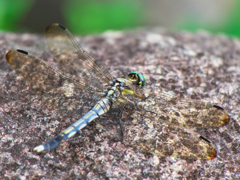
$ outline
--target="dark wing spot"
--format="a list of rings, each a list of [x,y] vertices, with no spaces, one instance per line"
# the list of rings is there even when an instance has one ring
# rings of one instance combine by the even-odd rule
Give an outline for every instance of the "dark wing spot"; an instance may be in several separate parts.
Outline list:
[[[57,25],[64,30],[66,30],[66,29],[63,25],[59,24]]]
[[[225,110],[223,108],[217,105],[213,105],[213,107],[218,108],[216,109]]]
[[[202,139],[209,143],[211,143],[208,139],[202,136],[200,136],[200,139]]]
[[[23,50],[17,49],[18,52],[28,55],[28,52],[27,52]]]

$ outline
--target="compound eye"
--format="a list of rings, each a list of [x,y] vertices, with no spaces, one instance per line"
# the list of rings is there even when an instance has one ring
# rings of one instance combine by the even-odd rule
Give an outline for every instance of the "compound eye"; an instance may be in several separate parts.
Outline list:
[[[129,78],[132,79],[136,79],[137,75],[137,73],[135,72],[130,72],[128,75]]]
[[[128,78],[132,80],[134,84],[140,86],[141,87],[145,86],[146,82],[146,81],[145,77],[140,73],[132,72],[128,74]]]
[[[144,76],[142,74],[138,73],[138,85],[143,87],[144,85],[145,87],[146,81],[146,80]]]

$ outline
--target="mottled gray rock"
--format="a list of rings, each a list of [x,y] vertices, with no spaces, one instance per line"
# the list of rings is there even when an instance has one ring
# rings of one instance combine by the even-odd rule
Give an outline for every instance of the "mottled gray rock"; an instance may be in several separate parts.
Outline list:
[[[108,67],[114,77],[125,75],[132,71],[142,72],[148,81],[162,87],[195,99],[201,99],[215,103],[225,108],[230,114],[230,123],[226,126],[219,128],[201,129],[196,132],[211,140],[215,145],[217,152],[217,156],[214,160],[204,161],[199,160],[192,162],[172,157],[160,158],[156,156],[140,153],[135,149],[120,142],[121,136],[120,129],[117,118],[118,110],[113,110],[89,125],[72,138],[60,145],[57,149],[39,154],[32,151],[34,147],[53,137],[87,112],[95,105],[91,98],[86,91],[80,91],[76,98],[57,95],[52,99],[49,95],[40,96],[29,87],[25,81],[12,70],[5,59],[5,55],[9,50],[17,48],[26,50],[47,60],[51,61],[45,45],[43,36],[28,34],[0,33],[0,40],[0,119],[0,138],[0,174],[2,178],[9,179],[78,179],[108,179],[145,179],[149,178],[172,179],[240,179],[240,121],[239,117],[240,101],[240,40],[233,38],[229,38],[224,35],[212,35],[206,32],[191,33],[187,32],[171,32],[157,28],[156,29],[140,30],[125,32],[108,32],[101,35],[77,38],[84,49],[98,59],[101,59],[103,64]],[[124,112],[122,120],[125,129],[136,125],[133,109],[129,108],[130,113]]]

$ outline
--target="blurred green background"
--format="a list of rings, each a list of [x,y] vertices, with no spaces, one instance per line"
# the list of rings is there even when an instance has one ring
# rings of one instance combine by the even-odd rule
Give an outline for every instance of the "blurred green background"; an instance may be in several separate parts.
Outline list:
[[[240,0],[234,0],[229,1],[223,0],[202,0],[200,1],[188,0],[105,0],[0,0],[0,31],[7,31],[28,32],[37,33],[42,33],[45,27],[55,22],[61,23],[68,28],[72,32],[76,34],[85,34],[100,33],[109,30],[118,30],[131,29],[139,27],[160,26],[172,29],[181,30],[196,31],[202,29],[215,33],[224,33],[233,36],[240,36]]]

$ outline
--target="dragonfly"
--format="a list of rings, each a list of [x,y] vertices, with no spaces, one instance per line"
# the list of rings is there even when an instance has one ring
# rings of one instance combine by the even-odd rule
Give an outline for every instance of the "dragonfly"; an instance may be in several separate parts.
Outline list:
[[[127,145],[129,145],[141,152],[161,156],[171,155],[185,159],[212,159],[216,157],[216,151],[212,142],[206,138],[194,132],[188,131],[189,127],[205,128],[208,127],[220,127],[226,125],[229,121],[229,115],[222,107],[209,103],[205,103],[192,100],[180,100],[174,93],[162,92],[155,84],[147,85],[146,79],[141,73],[131,72],[124,78],[113,78],[106,68],[102,65],[100,61],[95,59],[85,51],[71,33],[62,25],[56,23],[49,26],[45,29],[46,42],[51,53],[59,66],[57,67],[30,53],[19,49],[10,50],[6,55],[6,60],[10,65],[33,89],[42,93],[46,93],[53,92],[59,88],[71,86],[91,92],[93,96],[97,95],[98,99],[94,107],[86,114],[56,136],[44,143],[34,148],[33,151],[39,152],[55,149],[61,142],[66,140],[73,136],[93,120],[108,112],[111,108],[117,108],[121,110],[128,104],[132,105],[136,107],[136,111],[143,112],[145,119],[150,119],[144,128],[140,124],[136,124],[134,129],[129,128],[124,136]],[[123,130],[120,116],[119,118],[122,134]],[[137,112],[136,117],[141,118]]]

